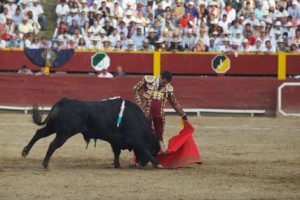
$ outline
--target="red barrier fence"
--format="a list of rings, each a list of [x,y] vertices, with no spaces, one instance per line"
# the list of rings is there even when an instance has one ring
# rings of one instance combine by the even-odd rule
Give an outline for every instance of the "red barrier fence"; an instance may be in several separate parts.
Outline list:
[[[160,64],[161,70],[171,70],[174,74],[197,75],[217,75],[215,71],[212,68],[212,59],[219,54],[203,53],[180,53],[160,52]],[[236,56],[232,54],[228,54],[227,56],[230,60],[230,68],[226,74],[227,75],[258,75],[270,75],[277,76],[279,64],[278,54],[267,55],[261,54],[239,54]],[[153,53],[146,53],[134,52],[130,53],[114,52],[105,52],[110,57],[111,63],[109,71],[114,72],[117,66],[122,66],[127,73],[142,74],[152,74],[155,63],[154,62]],[[0,71],[11,70],[17,70],[24,64],[37,71],[39,68],[31,63],[27,58],[23,51],[17,50],[0,50]],[[95,72],[91,65],[91,57],[97,52],[93,51],[77,51],[68,63],[62,67],[54,69],[52,67],[51,71],[80,72]],[[286,61],[283,67],[286,68],[287,75],[293,75],[300,74],[300,54],[286,54]]]
[[[133,100],[132,86],[143,77],[141,76],[131,76],[124,78],[102,79],[95,76],[83,75],[59,75],[43,76],[8,74],[0,74],[0,105],[25,106],[30,106],[34,103],[50,106],[59,99],[63,97],[74,98],[84,100],[98,100],[116,96],[120,96],[127,99]],[[175,76],[172,82],[175,89],[175,95],[184,108],[202,108],[225,109],[257,109],[266,110],[268,115],[274,115],[276,111],[276,106],[277,88],[284,81],[280,81],[275,78],[241,78],[219,77],[198,78],[192,77],[183,77]],[[300,93],[294,93],[284,98],[285,102],[296,102],[291,99],[300,99]],[[288,107],[293,108],[293,104]]]

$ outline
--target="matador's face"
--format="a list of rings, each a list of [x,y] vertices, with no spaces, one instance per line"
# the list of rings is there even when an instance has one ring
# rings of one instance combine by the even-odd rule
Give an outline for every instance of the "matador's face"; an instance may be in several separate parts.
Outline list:
[[[163,87],[167,86],[165,85],[169,83],[170,82],[165,79],[160,78],[159,81],[160,81],[160,85]]]

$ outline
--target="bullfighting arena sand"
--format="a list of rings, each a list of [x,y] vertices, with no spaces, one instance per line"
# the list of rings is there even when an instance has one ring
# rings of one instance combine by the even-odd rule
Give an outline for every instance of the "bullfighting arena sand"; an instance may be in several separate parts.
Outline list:
[[[192,165],[188,167],[174,170],[155,169],[150,165],[142,169],[132,169],[127,166],[132,156],[131,152],[123,151],[121,155],[121,169],[112,168],[113,155],[109,145],[104,142],[98,141],[95,149],[92,142],[86,151],[83,137],[78,134],[72,138],[60,149],[55,152],[50,161],[48,172],[42,168],[41,164],[53,135],[36,143],[26,159],[21,157],[21,151],[31,138],[38,127],[32,124],[30,115],[6,113],[0,113],[0,200],[27,200],[38,199],[73,200],[120,199],[124,200],[141,199],[185,200],[196,199],[300,199],[300,118],[235,117],[189,117],[189,121],[195,128],[194,138],[199,149],[204,163],[203,165]],[[179,116],[167,116],[166,139],[177,132],[179,128]]]

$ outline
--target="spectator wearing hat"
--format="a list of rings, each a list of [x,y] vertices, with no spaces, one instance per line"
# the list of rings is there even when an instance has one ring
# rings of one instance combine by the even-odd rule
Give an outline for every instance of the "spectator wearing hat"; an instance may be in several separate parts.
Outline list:
[[[182,47],[183,47],[185,51],[193,51],[194,46],[196,42],[196,38],[193,34],[193,30],[191,29],[187,29],[183,37],[182,42]]]
[[[7,31],[5,32],[11,35],[13,34],[16,28],[15,23],[14,25],[12,16],[8,15],[6,18],[6,23],[4,25],[4,29]]]
[[[111,42],[107,36],[106,35],[103,39],[102,37],[102,49],[101,50],[105,51],[109,51],[113,50],[113,47]]]
[[[222,17],[225,13],[226,14],[228,23],[230,23],[231,24],[233,20],[235,20],[237,15],[236,14],[236,10],[232,7],[231,3],[227,1],[225,5],[226,5],[224,9],[222,10],[221,15]]]
[[[264,44],[263,46],[262,41],[259,37],[258,39],[256,39],[255,45],[252,46],[250,51],[253,52],[257,53],[261,53],[264,52]]]
[[[81,1],[77,1],[78,6],[79,8],[78,7],[78,11],[81,15],[81,13],[84,13],[85,17],[87,17],[87,15],[90,9],[87,3],[87,0],[79,0]]]
[[[253,29],[252,33],[253,31],[253,36],[256,38],[260,37],[262,28],[262,26],[260,22],[256,22],[258,23],[253,24]]]
[[[80,18],[78,14],[78,9],[74,8],[71,8],[69,14],[68,14],[66,23],[69,27],[72,23],[74,19],[76,21],[79,26],[80,22]]]
[[[165,27],[165,28],[162,29],[161,32],[162,33],[160,37],[162,40],[166,42],[167,46],[169,46],[172,39],[170,34],[173,32],[169,31],[169,29]]]
[[[112,46],[116,46],[116,42],[119,41],[120,41],[121,37],[120,39],[120,34],[119,34],[117,29],[115,27],[114,29],[110,35],[108,37],[109,41],[110,39],[111,45]]]
[[[88,45],[87,49],[92,50],[100,50],[104,47],[101,46],[103,46],[101,40],[102,39],[98,36],[92,36],[90,40],[92,42]]]
[[[38,19],[39,24],[40,22],[41,30],[46,30],[46,18],[45,16],[43,7],[40,4],[40,0],[33,0],[33,2],[32,6],[29,7],[29,10],[31,10],[33,14],[34,18]]]
[[[136,51],[136,47],[133,41],[134,40],[128,39],[127,41],[127,45],[123,46],[122,48],[123,50],[128,52],[135,51]]]
[[[276,32],[278,33],[279,31],[281,35],[283,34],[284,30],[282,26],[282,25],[281,21],[276,21],[274,27],[273,26],[270,32],[271,35],[275,35],[275,31]]]
[[[161,51],[159,52],[163,51],[167,51],[168,48],[166,44],[166,40],[165,42],[162,38],[160,38],[156,41],[155,42],[155,46],[154,47],[155,51]]]
[[[67,48],[67,41],[62,35],[58,37],[55,44],[54,43],[53,48],[59,51]]]
[[[220,17],[220,8],[219,10],[218,5],[215,1],[211,1],[209,6],[209,10],[207,11],[209,11],[209,15],[212,15],[213,13],[214,19],[219,19]]]
[[[292,38],[294,38],[296,33],[295,28],[293,26],[291,21],[289,21],[285,24],[285,28],[283,30],[284,33],[287,33],[287,37],[288,43],[289,45],[293,43],[291,43]]]
[[[155,42],[160,38],[156,35],[156,30],[152,28],[149,30],[149,35],[147,37],[148,41],[149,39],[149,44],[153,45],[154,46],[155,46]]]
[[[239,50],[240,44],[238,40],[234,39],[233,38],[231,45],[231,53],[233,53],[237,58],[237,53]]]
[[[126,26],[130,26],[129,25],[131,21],[135,21],[135,17],[133,16],[133,12],[131,10],[127,10],[124,14],[125,14],[125,16],[122,21],[124,21]]]
[[[185,11],[182,0],[176,0],[176,5],[174,9],[174,11],[171,15],[171,17],[174,16],[179,19],[179,17],[180,19],[183,15],[184,17]],[[176,24],[178,23],[174,23],[172,24]]]
[[[8,10],[8,15],[12,16],[15,12],[17,8],[17,5],[16,5],[14,0],[7,0],[5,4],[4,3],[4,8],[7,8]]]
[[[99,2],[97,0],[93,0],[93,2],[91,6],[89,7],[89,11],[88,12],[96,13],[98,11],[99,7]]]
[[[189,1],[187,7],[185,9],[185,16],[188,12],[190,14],[191,18],[193,18],[197,17],[198,10],[197,9],[195,6],[195,3],[193,1]]]
[[[292,0],[292,6],[289,6],[287,10],[288,14],[288,16],[290,16],[294,19],[299,20],[300,18],[300,9],[299,4],[297,0]]]
[[[193,51],[196,52],[204,52],[208,51],[208,46],[205,45],[202,40],[198,40],[194,46],[193,47]]]
[[[66,2],[66,0],[61,0],[59,4],[56,5],[55,12],[57,16],[58,20],[57,19],[57,24],[58,24],[62,21],[66,22],[67,20],[67,15],[68,15],[70,11],[70,7],[69,6]]]
[[[146,38],[145,38],[142,43],[142,45],[137,47],[138,52],[139,51],[143,51],[152,52],[154,51],[154,46],[149,44],[149,40]]]
[[[196,41],[197,41],[201,40],[202,42],[205,46],[209,46],[209,37],[206,30],[204,29],[200,29],[199,32],[199,34],[195,40]]]
[[[219,50],[217,51],[227,53],[232,51],[232,49],[230,43],[230,39],[228,37],[224,37],[222,41],[223,44],[219,46]]]
[[[22,0],[18,2],[21,4],[19,7],[23,16],[25,16],[29,9],[27,4],[27,0]]]
[[[141,26],[137,27],[135,33],[131,36],[130,40],[131,38],[136,46],[137,47],[142,46],[143,41],[145,38],[145,37],[142,32],[142,28]]]
[[[89,28],[86,35],[83,35],[87,48],[91,43],[91,39],[94,35],[93,34],[93,30],[92,30]]]
[[[235,34],[231,39],[233,42],[234,40],[237,41],[239,46],[240,46],[244,38],[241,31],[239,30],[237,30]]]
[[[71,37],[70,38],[67,42],[67,49],[77,49],[77,43],[74,37],[73,36]]]
[[[215,19],[211,21],[210,22],[210,26],[208,30],[208,34],[211,35],[214,31],[215,33],[215,31],[219,33],[223,33],[223,28],[218,25],[218,21],[219,20]]]
[[[288,52],[289,49],[287,48],[289,48],[282,38],[279,38],[277,41],[276,53],[277,52]]]
[[[22,23],[18,26],[18,30],[23,34],[27,34],[29,32],[33,32],[34,29],[31,23],[28,22],[28,17],[26,16],[24,16]]]
[[[238,51],[241,52],[246,53],[251,51],[251,45],[250,45],[248,40],[249,39],[245,38],[242,43],[241,46],[240,46]]]
[[[154,9],[154,18],[157,18],[158,15],[164,16],[164,13],[165,11],[162,6],[162,3],[161,2],[156,5],[158,5],[156,9]]]
[[[176,38],[174,38],[171,42],[171,44],[169,48],[168,47],[168,51],[175,52],[179,52],[177,51],[181,52],[185,50],[184,49],[180,43],[182,42],[178,39]]]

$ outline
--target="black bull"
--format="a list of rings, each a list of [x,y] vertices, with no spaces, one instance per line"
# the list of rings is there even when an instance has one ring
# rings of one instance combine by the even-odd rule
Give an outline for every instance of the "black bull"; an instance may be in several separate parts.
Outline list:
[[[104,140],[110,143],[114,154],[114,165],[116,168],[120,167],[119,157],[122,149],[133,150],[140,165],[144,166],[150,161],[155,167],[159,166],[159,163],[154,158],[157,154],[159,150],[159,145],[157,137],[151,133],[151,128],[149,120],[145,116],[140,108],[135,104],[129,101],[125,100],[125,107],[122,121],[119,127],[117,127],[117,120],[123,99],[114,99],[95,102],[84,102],[76,100],[66,99],[64,98],[57,102],[52,108],[45,120],[42,122],[42,115],[37,106],[33,106],[33,112],[32,117],[35,124],[43,127],[37,130],[35,134],[28,144],[22,151],[22,156],[25,157],[36,142],[40,139],[56,133],[56,136],[50,144],[42,165],[47,169],[50,158],[56,149],[62,146],[69,138],[78,133],[82,134],[87,144],[91,138]]]

